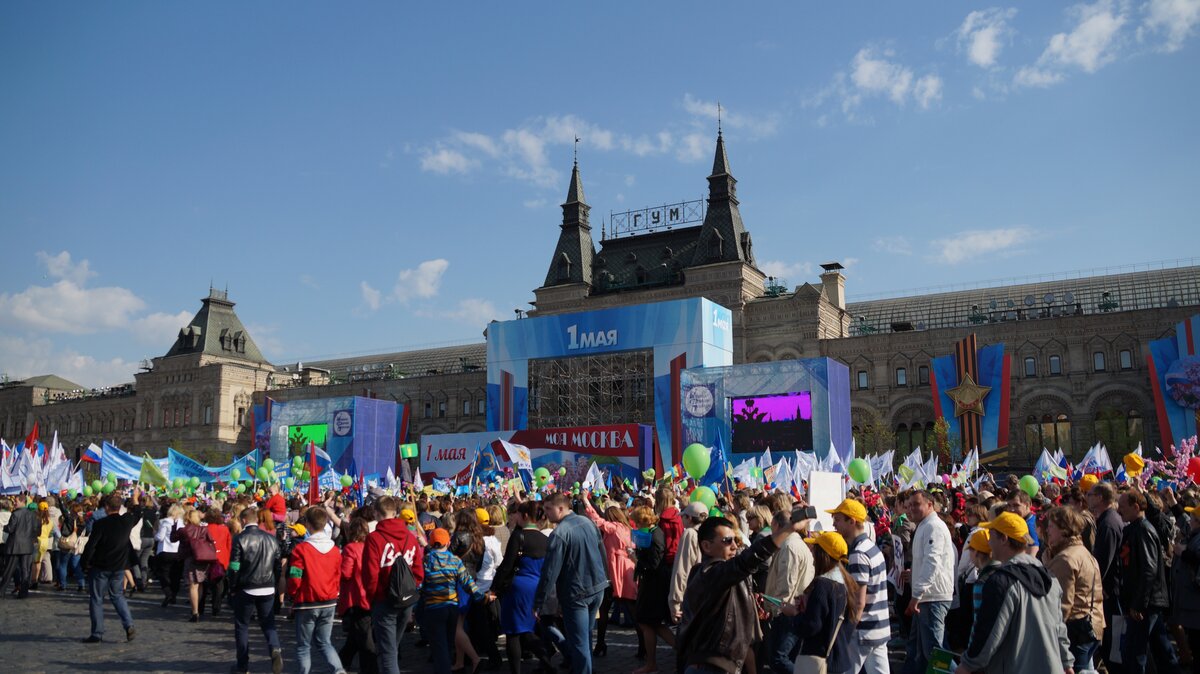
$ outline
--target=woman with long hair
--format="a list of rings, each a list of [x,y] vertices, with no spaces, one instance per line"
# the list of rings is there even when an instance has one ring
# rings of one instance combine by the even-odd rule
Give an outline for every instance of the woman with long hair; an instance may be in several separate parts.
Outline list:
[[[848,547],[843,537],[836,532],[826,531],[806,540],[812,549],[815,578],[807,591],[803,611],[799,607],[799,603],[783,605],[782,612],[786,615],[797,617],[792,626],[798,638],[798,655],[825,658],[829,674],[852,674],[854,646],[852,642],[863,607],[859,603],[858,585],[850,575],[845,565],[848,557]]]
[[[460,559],[468,574],[473,578],[477,576],[485,551],[482,528],[473,509],[464,508],[455,512],[453,518],[454,530],[449,547],[449,552]],[[465,592],[457,592],[458,613],[453,643],[455,653],[453,669],[458,670],[464,666],[464,662],[468,660],[472,663],[470,671],[474,671],[479,668],[480,657],[465,628],[467,616],[472,609],[472,596]]]
[[[219,616],[227,584],[225,577],[231,558],[232,546],[232,535],[225,523],[221,511],[215,507],[211,507],[205,512],[204,519],[205,525],[216,546],[217,560],[209,566],[207,580],[205,584],[205,596],[212,595],[212,616]],[[200,613],[204,612],[204,597],[200,603]]]
[[[69,576],[74,574],[77,584],[77,591],[82,592],[85,588],[85,581],[81,567],[81,556],[87,537],[82,514],[83,506],[80,502],[72,502],[63,515],[61,528],[59,568],[59,582],[63,589],[68,585]]]
[[[514,526],[490,592],[493,597],[500,597],[500,629],[506,636],[506,649],[510,674],[521,674],[523,651],[534,654],[545,671],[553,671],[543,645],[535,634],[536,623],[533,602],[549,542],[547,536],[539,530],[539,523],[544,517],[540,503],[527,500],[516,505],[509,513],[509,520]]]
[[[637,597],[637,584],[634,578],[635,565],[629,554],[633,548],[630,523],[623,509],[614,505],[606,507],[603,518],[595,511],[589,495],[584,500],[587,515],[600,530],[605,550],[605,563],[610,583],[605,592],[597,624],[596,643],[593,652],[593,656],[603,656],[607,654],[606,633],[614,604],[632,614],[633,603]],[[639,630],[639,643],[643,636]]]
[[[369,521],[355,513],[344,532],[346,543],[342,551],[340,574],[341,582],[337,611],[341,618],[346,637],[345,643],[339,651],[339,656],[344,667],[351,665],[356,655],[360,658],[360,674],[375,674],[378,670],[377,656],[371,630],[371,607],[363,584],[362,567],[364,544],[369,532]]]
[[[174,531],[184,526],[183,520],[184,508],[177,503],[172,504],[164,503],[165,515],[160,519],[158,528],[155,534],[156,547],[155,562],[158,577],[164,593],[163,607],[174,604],[180,589],[183,570],[183,560],[179,550],[180,544],[173,536]]]
[[[201,590],[207,580],[209,567],[214,561],[208,558],[210,550],[215,558],[216,545],[203,521],[204,512],[198,509],[190,509],[185,514],[186,526],[182,529],[177,529],[172,532],[171,536],[174,541],[181,542],[180,551],[183,558],[183,575],[187,582],[191,612],[190,622],[199,622],[199,607]]]
[[[1046,515],[1047,560],[1044,567],[1058,580],[1061,590],[1061,604],[1076,671],[1091,670],[1091,661],[1099,647],[1105,624],[1103,613],[1103,585],[1098,563],[1091,553],[1083,544],[1081,536],[1086,522],[1083,516],[1073,508],[1066,506],[1052,508]]]
[[[661,637],[663,641],[673,648],[675,644],[674,635],[666,624],[668,617],[667,603],[673,559],[668,557],[666,537],[663,527],[658,526],[660,518],[651,508],[643,506],[634,509],[629,516],[631,523],[639,529],[638,534],[634,537],[637,556],[634,574],[638,587],[635,609],[635,619],[645,644],[646,658],[644,666],[634,670],[632,674],[650,674],[657,671],[656,637]]]
[[[53,570],[51,562],[51,551],[53,544],[56,524],[50,514],[50,505],[45,499],[38,503],[37,513],[39,530],[37,541],[38,546],[32,567],[31,586],[35,589],[40,582],[53,582]]]

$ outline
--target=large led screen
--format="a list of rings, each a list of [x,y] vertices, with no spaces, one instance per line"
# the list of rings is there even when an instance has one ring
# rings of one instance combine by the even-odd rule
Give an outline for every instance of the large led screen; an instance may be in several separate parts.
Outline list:
[[[813,450],[812,396],[809,391],[730,398],[731,412],[731,444],[733,453],[761,453],[768,449],[778,451]]]

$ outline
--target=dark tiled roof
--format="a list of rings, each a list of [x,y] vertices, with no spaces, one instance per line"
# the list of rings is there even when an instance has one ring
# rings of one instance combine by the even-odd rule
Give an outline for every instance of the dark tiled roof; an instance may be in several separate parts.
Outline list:
[[[26,378],[21,383],[26,386],[62,391],[71,391],[83,389],[84,387],[75,383],[53,374],[49,374]]]
[[[257,363],[268,363],[233,310],[234,303],[228,300],[226,292],[210,289],[210,295],[202,300],[202,307],[189,323],[181,329],[178,338],[165,357],[202,353],[215,356],[245,360]]]
[[[384,374],[391,373],[397,376],[411,377],[481,370],[486,369],[486,343],[474,343],[472,344],[368,355],[316,361],[303,361],[302,366],[328,370],[333,375],[339,377],[380,372],[382,379]],[[276,371],[294,370],[297,363],[276,367]]]
[[[600,293],[642,287],[673,285],[683,282],[682,269],[689,265],[695,250],[701,226],[693,226],[677,229],[608,240],[604,242],[593,267],[593,281],[594,291]]]

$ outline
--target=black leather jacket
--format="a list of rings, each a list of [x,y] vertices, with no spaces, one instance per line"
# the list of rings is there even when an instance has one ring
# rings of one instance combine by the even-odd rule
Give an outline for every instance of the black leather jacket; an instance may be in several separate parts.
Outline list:
[[[247,526],[233,541],[228,575],[231,589],[242,590],[275,587],[280,569],[281,553],[279,544],[275,537],[256,526]]]
[[[1158,534],[1151,523],[1144,517],[1127,524],[1123,531],[1119,555],[1121,566],[1121,580],[1120,599],[1123,612],[1137,611],[1144,612],[1148,609],[1166,608],[1169,604],[1165,570],[1165,562]]]

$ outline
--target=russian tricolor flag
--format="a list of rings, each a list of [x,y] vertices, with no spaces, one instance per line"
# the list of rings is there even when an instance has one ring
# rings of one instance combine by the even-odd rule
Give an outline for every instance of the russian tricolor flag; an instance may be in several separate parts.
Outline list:
[[[97,464],[101,463],[103,452],[102,448],[91,442],[81,459],[83,462],[89,462]]]

